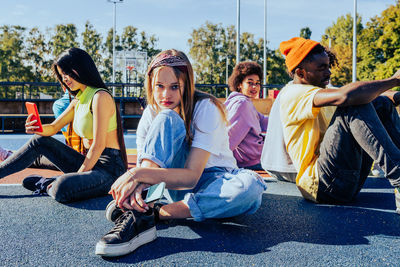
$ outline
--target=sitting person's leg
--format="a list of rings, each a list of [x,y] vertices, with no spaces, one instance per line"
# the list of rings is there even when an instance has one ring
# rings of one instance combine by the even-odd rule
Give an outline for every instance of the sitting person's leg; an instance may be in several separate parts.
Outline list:
[[[151,125],[144,143],[143,151],[138,158],[138,164],[142,164],[143,160],[152,162],[162,168],[166,168],[183,167],[185,163],[188,152],[188,148],[185,139],[186,135],[186,131],[184,123],[182,119],[175,111],[167,109],[160,112],[155,118]]]
[[[78,173],[74,172],[65,174],[58,177],[49,187],[47,191],[49,195],[59,202],[64,203],[88,199],[97,197],[107,195],[112,185],[118,177],[125,172],[125,167],[119,150],[108,148],[106,148],[103,152],[95,166],[92,170],[86,172]]]
[[[266,188],[266,186],[259,175],[252,171],[243,169],[236,169],[230,172],[224,168],[212,167],[214,168],[205,169],[197,185],[192,192],[185,195],[184,200],[167,205],[161,207],[159,214],[161,220],[193,217],[197,221],[201,221],[208,218],[224,218],[237,216],[243,214],[252,214],[260,207],[263,193]]]
[[[400,120],[399,115],[393,103],[389,98],[384,96],[379,96],[381,97],[376,98],[372,103],[377,113],[379,118],[386,130],[391,139],[396,146],[396,147],[400,149]]]
[[[323,202],[347,202],[352,200],[361,188],[369,173],[373,160],[377,161],[385,172],[387,177],[394,187],[398,187],[400,183],[400,150],[393,141],[384,125],[378,116],[377,111],[382,112],[378,105],[384,100],[377,98],[375,102],[364,105],[344,107],[338,107],[329,127],[320,146],[320,155],[318,161],[319,183],[317,200]],[[398,117],[393,116],[394,121],[384,123],[387,125],[392,124],[396,125],[399,122]],[[397,128],[393,127],[391,135]]]
[[[190,199],[187,190],[169,190],[170,195],[174,203],[163,206],[160,210],[160,219],[183,218],[191,217],[193,214],[196,219],[230,217],[240,214],[255,211],[259,206],[261,202],[261,195],[265,188],[261,178],[254,172],[247,170],[235,170],[234,173],[229,173],[225,168],[213,168],[209,169],[205,169],[196,187],[192,191]],[[157,115],[153,122],[146,139],[142,155],[138,158],[143,163],[149,160],[153,163],[147,163],[146,166],[170,168],[183,167],[185,162],[188,150],[186,145],[185,138],[186,132],[183,121],[176,112],[169,110],[164,110]],[[219,210],[206,201],[216,197],[221,200],[216,205],[226,206]],[[192,203],[194,212],[190,210],[188,202]],[[195,204],[195,199],[199,199],[198,204]],[[177,202],[181,199],[184,202]],[[207,205],[209,210],[205,210]],[[251,190],[245,189],[251,187]]]
[[[187,206],[179,201],[166,206],[162,212],[160,208],[152,208],[145,213],[141,213],[134,210],[122,211],[113,204],[108,206],[113,209],[119,209],[118,214],[115,218],[115,226],[105,235],[101,239],[97,244],[95,253],[99,255],[114,256],[124,255],[133,251],[139,246],[149,242],[156,238],[156,232],[155,223],[161,216],[158,214],[163,214],[167,215],[170,210],[173,214],[174,218],[186,218],[191,216]],[[186,131],[183,120],[175,111],[166,109],[160,112],[154,119],[149,129],[143,146],[143,150],[138,157],[138,163],[141,167],[166,168],[181,168],[184,166],[188,152],[188,147],[185,140],[186,136]],[[172,191],[173,199],[179,198],[181,194],[175,195]],[[132,230],[127,231],[127,227]]]
[[[45,157],[44,156],[40,156],[28,167],[30,168],[47,169],[55,170],[59,170],[52,162]]]
[[[82,164],[85,157],[81,154],[54,138],[35,135],[28,142],[15,152],[6,160],[0,165],[0,179],[14,173],[22,170],[30,166],[35,160],[41,156],[45,156],[50,161],[60,170],[66,173],[77,171]]]

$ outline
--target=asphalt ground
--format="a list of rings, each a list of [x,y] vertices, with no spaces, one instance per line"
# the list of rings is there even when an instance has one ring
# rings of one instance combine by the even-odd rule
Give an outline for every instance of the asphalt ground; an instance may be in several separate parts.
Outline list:
[[[104,209],[112,197],[108,196],[67,205],[60,204],[45,196],[34,196],[19,185],[0,185],[0,266],[118,266],[122,265],[137,266],[400,266],[400,216],[394,212],[395,207],[393,190],[385,178],[368,178],[365,186],[353,204],[345,206],[333,205],[317,205],[304,200],[294,184],[278,181],[266,177],[268,188],[263,196],[262,206],[255,214],[220,220],[208,220],[200,223],[189,220],[179,220],[166,224],[157,225],[158,238],[127,256],[116,258],[102,258],[94,254],[95,244],[113,225],[104,218]]]

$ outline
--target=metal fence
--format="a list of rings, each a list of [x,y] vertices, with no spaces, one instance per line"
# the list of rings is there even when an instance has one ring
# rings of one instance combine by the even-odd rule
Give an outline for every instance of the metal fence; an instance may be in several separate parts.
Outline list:
[[[51,82],[0,82],[0,99],[13,99],[17,100],[32,99],[57,99],[62,96],[63,92],[59,83]],[[110,90],[114,89],[115,95],[116,97],[129,98],[141,98],[145,96],[145,92],[142,83],[107,83],[107,85]],[[227,97],[229,93],[228,84],[195,84],[196,88],[209,93],[219,98]],[[279,89],[283,87],[283,85],[270,84],[268,85],[263,85],[263,88],[269,89]]]

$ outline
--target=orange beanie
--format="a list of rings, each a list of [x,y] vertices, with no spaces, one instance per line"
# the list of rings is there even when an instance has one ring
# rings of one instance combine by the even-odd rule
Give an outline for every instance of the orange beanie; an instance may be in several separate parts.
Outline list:
[[[290,73],[291,71],[301,63],[301,62],[315,46],[319,44],[318,42],[312,40],[306,39],[299,37],[295,37],[287,41],[284,41],[280,43],[280,52],[286,56],[286,65]]]

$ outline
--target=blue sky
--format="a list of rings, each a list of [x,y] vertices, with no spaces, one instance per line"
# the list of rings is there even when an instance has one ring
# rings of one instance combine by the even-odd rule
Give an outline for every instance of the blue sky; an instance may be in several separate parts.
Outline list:
[[[214,23],[220,23],[224,26],[236,25],[236,0],[124,0],[122,4],[117,4],[117,33],[121,33],[124,26],[132,25],[149,34],[155,34],[158,38],[158,48],[162,49],[175,48],[186,52],[190,51],[187,42],[193,29],[197,29],[207,21]],[[1,0],[0,24],[19,25],[31,28],[37,25],[42,31],[57,24],[73,23],[78,27],[79,33],[83,30],[85,22],[89,20],[105,39],[106,32],[113,26],[113,5],[105,0],[67,0],[63,1],[55,0]],[[340,16],[353,12],[353,0],[267,0],[267,33],[268,47],[274,49],[278,48],[280,42],[299,35],[300,29],[307,26],[312,30],[311,38],[319,41],[326,28],[331,25]],[[254,34],[257,39],[264,36],[264,0],[241,0],[241,32],[247,31]],[[378,15],[390,5],[395,3],[395,0],[358,0],[358,13],[362,16],[364,25],[373,16]]]

